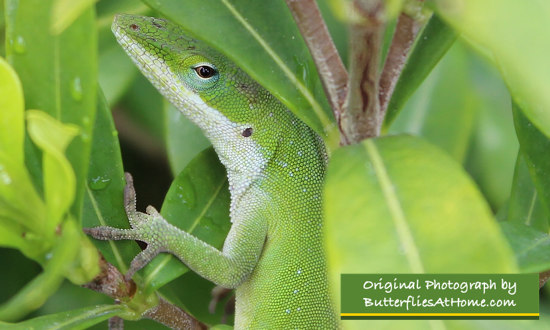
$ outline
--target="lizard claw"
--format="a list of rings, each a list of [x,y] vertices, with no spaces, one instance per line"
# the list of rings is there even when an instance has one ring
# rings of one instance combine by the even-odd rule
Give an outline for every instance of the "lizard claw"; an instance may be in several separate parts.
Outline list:
[[[137,240],[147,243],[147,248],[139,253],[132,261],[129,269],[125,276],[126,280],[130,280],[135,273],[146,265],[157,255],[161,252],[165,251],[159,236],[154,234],[160,228],[169,224],[166,221],[154,207],[148,206],[145,213],[136,211],[136,195],[132,177],[129,173],[125,173],[126,185],[124,189],[124,206],[128,219],[130,223],[131,229],[124,229],[105,226],[101,226],[90,228],[82,228],[85,233],[97,239],[104,240]]]

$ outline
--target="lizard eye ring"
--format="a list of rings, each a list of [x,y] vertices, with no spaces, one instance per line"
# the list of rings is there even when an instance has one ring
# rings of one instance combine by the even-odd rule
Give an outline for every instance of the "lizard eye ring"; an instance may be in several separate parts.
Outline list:
[[[198,76],[203,79],[208,79],[214,76],[217,72],[213,67],[206,65],[201,65],[194,68],[195,71]]]

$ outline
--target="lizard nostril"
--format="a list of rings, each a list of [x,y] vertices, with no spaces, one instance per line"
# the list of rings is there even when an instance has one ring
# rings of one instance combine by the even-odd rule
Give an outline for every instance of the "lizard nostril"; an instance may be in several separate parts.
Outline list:
[[[133,30],[135,31],[139,30],[139,26],[135,24],[131,24],[129,27]]]

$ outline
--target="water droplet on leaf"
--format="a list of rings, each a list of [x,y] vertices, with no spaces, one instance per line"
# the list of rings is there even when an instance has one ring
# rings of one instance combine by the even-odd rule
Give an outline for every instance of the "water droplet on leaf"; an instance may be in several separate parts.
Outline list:
[[[111,180],[112,179],[105,177],[99,176],[89,180],[89,185],[90,189],[97,191],[98,190],[102,190],[104,189],[110,184]]]

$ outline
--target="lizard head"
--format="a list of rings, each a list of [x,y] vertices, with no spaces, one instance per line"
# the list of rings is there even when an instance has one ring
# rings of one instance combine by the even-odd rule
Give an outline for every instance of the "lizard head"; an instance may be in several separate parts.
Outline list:
[[[285,126],[282,121],[293,121],[293,115],[274,97],[225,56],[203,42],[193,39],[178,25],[162,19],[129,15],[118,15],[115,19],[112,28],[117,40],[143,73],[163,95],[167,98],[192,121],[199,126],[212,143],[221,160],[230,172],[234,172],[249,176],[261,171],[275,151],[279,138],[281,127]]]

